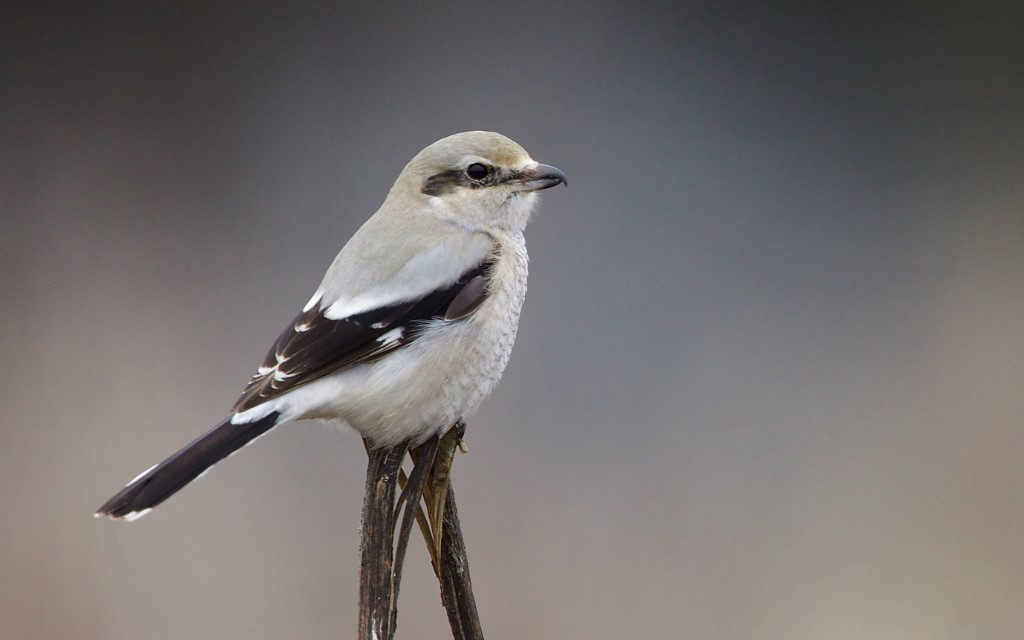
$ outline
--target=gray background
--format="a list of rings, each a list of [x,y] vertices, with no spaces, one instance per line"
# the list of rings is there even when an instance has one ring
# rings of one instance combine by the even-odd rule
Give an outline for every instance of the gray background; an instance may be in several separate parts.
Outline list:
[[[739,4],[519,3],[296,8],[186,4],[158,8],[15,5],[3,9],[0,45],[0,343],[4,356],[0,393],[0,637],[14,639],[351,638],[356,624],[357,539],[365,455],[356,435],[305,423],[277,431],[134,525],[93,520],[91,511],[131,478],[222,418],[273,339],[308,298],[337,249],[376,208],[407,158],[438,137],[475,127],[502,131],[569,175],[571,188],[549,191],[528,233],[533,270],[518,343],[504,382],[475,418],[455,476],[484,627],[491,638],[1017,639],[1024,624],[1024,12],[1019,3],[764,8]],[[449,636],[425,554],[417,539],[410,554],[398,621],[400,638]]]

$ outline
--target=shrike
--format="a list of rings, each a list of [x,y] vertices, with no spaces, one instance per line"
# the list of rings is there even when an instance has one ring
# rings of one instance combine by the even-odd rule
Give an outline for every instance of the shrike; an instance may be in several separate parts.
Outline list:
[[[164,461],[140,474],[99,509],[96,515],[133,520],[144,515],[221,460],[282,423],[313,418],[348,424],[376,447],[408,441],[415,445],[469,417],[497,384],[508,362],[526,289],[528,259],[523,233],[537,199],[536,192],[567,182],[561,170],[534,161],[519,144],[497,133],[475,131],[451,135],[425,148],[406,165],[381,206],[340,251],[307,305],[275,343],[225,420]]]

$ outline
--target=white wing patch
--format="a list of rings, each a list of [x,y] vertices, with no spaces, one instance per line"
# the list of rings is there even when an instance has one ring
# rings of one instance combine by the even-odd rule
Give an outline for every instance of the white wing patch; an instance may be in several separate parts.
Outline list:
[[[399,327],[387,332],[377,338],[376,341],[380,343],[382,347],[388,347],[400,341],[404,335],[405,330],[404,327]]]
[[[303,308],[303,312],[308,311],[318,304],[322,298],[323,294],[319,289],[311,298]]]
[[[323,316],[331,320],[338,320],[379,308],[418,299],[425,294],[442,288],[454,282],[459,276],[488,257],[493,248],[493,241],[486,235],[480,234],[475,236],[468,242],[434,242],[417,253],[386,281],[361,292],[347,295],[344,291],[330,292],[328,283],[335,279],[329,272],[314,299],[324,305]],[[338,269],[347,267],[337,265]],[[307,305],[307,310],[314,307]]]

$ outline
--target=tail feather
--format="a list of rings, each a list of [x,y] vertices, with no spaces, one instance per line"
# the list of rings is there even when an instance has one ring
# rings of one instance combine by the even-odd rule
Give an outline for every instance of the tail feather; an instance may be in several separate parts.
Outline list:
[[[273,412],[259,420],[245,424],[233,424],[227,419],[162,462],[141,474],[98,509],[95,515],[132,520],[140,517],[197,478],[215,464],[273,428],[277,424],[279,413]]]

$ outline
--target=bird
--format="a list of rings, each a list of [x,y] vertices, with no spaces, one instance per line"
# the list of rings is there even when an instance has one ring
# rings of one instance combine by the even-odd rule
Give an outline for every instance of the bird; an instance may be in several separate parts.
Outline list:
[[[496,132],[470,131],[444,137],[416,154],[401,171],[382,204],[341,249],[307,304],[276,340],[224,420],[168,458],[140,474],[98,509],[95,515],[130,521],[140,518],[227,457],[284,423],[312,419],[346,425],[359,432],[369,447],[385,447],[408,441],[413,447],[467,420],[494,388],[507,367],[527,287],[528,261],[524,232],[542,190],[568,183],[565,174],[553,166],[538,163],[516,142]]]

